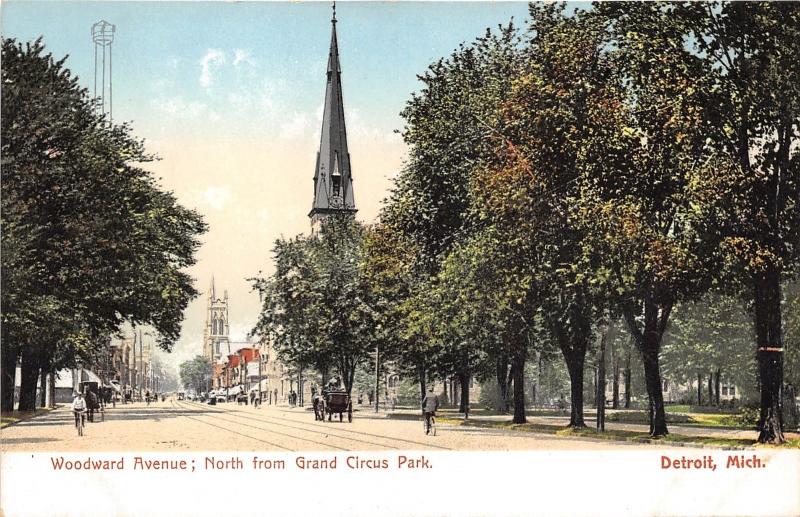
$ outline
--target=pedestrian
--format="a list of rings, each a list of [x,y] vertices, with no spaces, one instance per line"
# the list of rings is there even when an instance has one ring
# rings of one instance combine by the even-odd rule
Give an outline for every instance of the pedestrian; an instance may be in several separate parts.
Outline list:
[[[87,387],[86,390],[87,391],[86,396],[86,404],[88,411],[88,421],[93,423],[94,411],[98,405],[97,398],[96,394]]]
[[[278,401],[278,391],[276,387],[274,390],[274,404],[277,405]]]

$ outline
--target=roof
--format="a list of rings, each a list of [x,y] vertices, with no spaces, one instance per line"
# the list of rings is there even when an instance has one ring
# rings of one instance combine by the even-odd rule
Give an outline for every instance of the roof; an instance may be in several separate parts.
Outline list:
[[[337,20],[334,13],[327,71],[327,82],[324,105],[320,144],[314,176],[314,198],[310,217],[316,213],[347,212],[354,213],[355,209],[350,159],[348,148],[342,95],[341,74],[336,27]]]

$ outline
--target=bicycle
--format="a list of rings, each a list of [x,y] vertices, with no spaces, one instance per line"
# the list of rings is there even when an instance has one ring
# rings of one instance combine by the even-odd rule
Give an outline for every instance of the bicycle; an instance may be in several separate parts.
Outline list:
[[[76,420],[76,425],[78,432],[78,436],[80,437],[84,435],[85,416],[86,410],[73,410]]]
[[[431,434],[436,437],[436,432],[435,413],[428,413],[423,415],[424,416],[423,420],[424,428],[426,435]]]

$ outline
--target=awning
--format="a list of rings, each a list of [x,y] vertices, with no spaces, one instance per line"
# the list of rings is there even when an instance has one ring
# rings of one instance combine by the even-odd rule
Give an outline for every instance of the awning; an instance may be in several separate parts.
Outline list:
[[[98,383],[98,385],[102,385],[101,379],[92,371],[87,369],[83,369],[82,372],[83,372],[81,382],[91,382]]]

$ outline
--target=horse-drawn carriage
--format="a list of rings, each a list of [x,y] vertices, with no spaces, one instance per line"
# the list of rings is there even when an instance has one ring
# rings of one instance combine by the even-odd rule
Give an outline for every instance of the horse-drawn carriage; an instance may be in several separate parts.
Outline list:
[[[344,391],[324,391],[322,395],[315,396],[313,400],[313,405],[315,416],[315,420],[324,421],[327,413],[328,421],[332,420],[333,414],[338,413],[340,422],[342,422],[344,413],[347,413],[348,422],[352,422],[352,402],[350,396]]]

